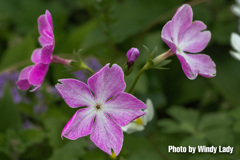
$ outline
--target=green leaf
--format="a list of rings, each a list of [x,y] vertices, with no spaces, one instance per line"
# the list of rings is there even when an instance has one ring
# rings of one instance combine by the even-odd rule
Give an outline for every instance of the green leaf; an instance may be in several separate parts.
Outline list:
[[[233,133],[231,131],[230,127],[225,127],[227,128],[222,127],[220,128],[216,128],[210,129],[204,132],[205,135],[207,140],[212,144],[215,145],[233,145],[234,143]]]
[[[106,160],[107,155],[109,157],[111,157],[104,152],[99,149],[95,149],[97,150],[94,150],[90,152],[86,152],[86,153],[83,158],[83,160]]]
[[[186,109],[182,107],[178,106],[173,106],[168,109],[167,113],[177,120],[175,121],[168,119],[164,119],[159,121],[158,124],[159,126],[164,127],[164,131],[170,133],[188,133],[193,134],[196,132],[196,128],[199,116],[199,114],[196,110],[190,109]]]
[[[205,139],[192,136],[191,137],[187,137],[182,140],[180,144],[182,146],[195,146],[196,147],[202,145],[207,145],[208,144],[206,140]]]
[[[5,91],[3,96],[0,100],[0,121],[1,123],[0,128],[0,132],[5,132],[9,129],[14,129],[12,130],[18,131],[21,129],[22,123],[21,125],[21,120],[18,112],[16,104],[14,104],[11,93],[10,92],[10,88],[8,85],[5,87]]]
[[[181,144],[189,145],[206,144],[208,142],[213,145],[225,145],[234,144],[234,136],[231,129],[232,121],[228,115],[227,113],[214,113],[204,114],[204,115],[200,117],[198,112],[195,110],[191,109],[187,109],[180,107],[176,106],[172,106],[167,112],[174,118],[178,121],[174,121],[170,119],[165,119],[161,120],[158,122],[159,126],[163,127],[163,131],[167,131],[167,133],[187,133],[188,137],[183,138]]]
[[[34,144],[36,144],[42,142],[45,137],[45,135],[43,131],[39,129],[27,129],[29,130],[24,130],[22,131],[20,137],[21,135],[21,141],[24,143],[25,147],[29,147],[33,145]]]
[[[35,47],[33,38],[30,36],[28,36],[23,39],[19,40],[21,41],[17,43],[11,47],[8,48],[5,52],[0,62],[0,69],[5,69],[10,66],[20,62],[22,61],[26,61],[25,63],[26,65],[30,64],[30,60],[32,52],[33,52],[34,48]]]
[[[72,52],[74,49],[77,50],[84,47],[81,46],[84,46],[84,43],[89,44],[89,41],[87,40],[86,39],[96,27],[96,20],[91,20],[87,22],[80,26],[75,28],[70,32],[68,37],[64,40],[64,44],[60,49],[61,52]],[[94,42],[90,40],[92,43]],[[97,38],[97,37],[98,36],[94,37]],[[96,38],[95,40],[97,41]],[[84,49],[86,48],[85,46]],[[100,37],[102,37],[101,35]]]
[[[158,153],[156,151],[154,147],[150,141],[146,137],[130,135],[125,135],[123,149],[122,147],[121,155],[125,157],[129,160],[130,160],[149,159],[154,160],[160,159],[160,157]]]
[[[44,120],[44,124],[47,130],[47,138],[48,136],[50,146],[54,148],[59,147],[64,145],[65,143],[61,138],[61,134],[63,127],[64,127],[62,123],[58,122],[60,121],[54,118],[48,118]]]
[[[164,120],[159,120],[158,122],[158,126],[162,128],[160,129],[165,133],[189,133],[188,130],[183,129],[176,121],[169,119],[162,119]]]
[[[237,107],[239,106],[240,102],[240,97],[239,99],[240,91],[240,90],[236,88],[240,88],[240,73],[239,75],[240,62],[232,58],[228,53],[226,55],[225,53],[227,52],[221,52],[225,54],[221,59],[216,59],[216,64],[222,64],[217,66],[217,76],[214,78],[210,79],[210,81],[215,89],[216,91],[217,89],[218,93],[222,95],[225,100],[227,104],[233,105]]]
[[[154,22],[159,19],[160,16],[165,13],[171,8],[173,8],[181,4],[181,0],[177,1],[173,0],[166,1],[152,0],[147,1],[131,0],[132,1],[127,1],[124,3],[116,3],[116,9],[112,16],[117,18],[117,22],[113,23],[111,27],[113,36],[117,43],[121,42],[127,38],[135,35],[142,31],[146,28],[148,27]],[[157,7],[153,7],[152,3],[155,6],[159,6]],[[171,16],[172,15],[168,15],[170,20]],[[143,11],[147,11],[148,12],[143,12]]]
[[[231,126],[229,125],[233,122],[232,121],[229,116],[228,117],[226,113],[211,113],[203,115],[199,123],[198,128],[201,131],[208,130],[213,128],[224,127]]]
[[[3,160],[13,160],[13,159],[10,154],[3,152],[0,151],[0,159]]]
[[[240,133],[240,120],[238,120],[238,121],[234,123],[233,130],[235,132]]]
[[[83,148],[87,147],[88,143],[87,139],[81,138],[73,141],[68,141],[68,143],[61,147],[54,150],[52,155],[49,160],[77,160],[86,153],[85,149]]]
[[[196,128],[199,116],[199,112],[195,111],[197,110],[190,109],[186,109],[182,107],[178,106],[173,106],[167,111],[169,115],[170,115],[174,118],[179,121],[182,128],[184,128],[190,132],[194,132],[195,128]]]
[[[237,29],[238,22],[235,18],[230,10],[228,5],[223,4],[221,7],[220,5],[218,9],[221,9],[221,12],[217,12],[220,14],[216,14],[216,16],[214,20],[215,22],[213,27],[211,29],[210,27],[212,34],[212,40],[220,44],[229,44],[230,34]],[[229,25],[224,25],[227,24]]]

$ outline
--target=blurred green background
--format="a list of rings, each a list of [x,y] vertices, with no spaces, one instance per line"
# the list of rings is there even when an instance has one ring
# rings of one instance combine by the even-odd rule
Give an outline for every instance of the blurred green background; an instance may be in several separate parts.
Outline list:
[[[223,0],[198,0],[192,1],[180,0],[41,0],[0,0],[0,72],[9,69],[19,71],[24,67],[30,64],[30,56],[35,48],[40,47],[38,40],[37,18],[47,9],[51,12],[54,26],[55,44],[54,54],[72,59],[73,50],[81,50],[82,58],[94,57],[98,59],[102,66],[108,63],[116,63],[122,66],[126,63],[126,53],[132,46],[140,49],[140,55],[136,62],[133,73],[126,78],[127,86],[131,85],[136,74],[145,63],[149,55],[143,45],[147,46],[151,52],[157,46],[157,54],[167,51],[168,47],[161,39],[161,30],[165,23],[170,20],[178,7],[183,4],[189,2],[193,5],[194,19],[203,21],[212,34],[211,41],[203,52],[211,57],[215,61],[217,68],[217,74],[215,78],[209,79],[199,76],[194,80],[189,80],[183,73],[179,60],[175,57],[171,57],[172,62],[166,66],[169,70],[150,70],[143,74],[136,86],[134,95],[145,102],[147,98],[151,99],[155,108],[154,120],[148,124],[145,132],[140,132],[129,135],[125,134],[122,151],[118,157],[119,160],[162,160],[158,150],[169,160],[236,160],[240,158],[240,75],[240,62],[232,58],[229,53],[231,49],[230,42],[230,33],[237,32],[238,24],[238,18],[231,13],[230,7],[235,1]],[[19,91],[22,101],[14,104],[11,89],[15,83],[4,82],[4,92],[0,100],[0,160],[102,160],[111,159],[111,157],[96,147],[90,140],[88,136],[74,141],[66,139],[61,139],[61,130],[77,109],[70,108],[65,103],[55,92],[53,88],[58,79],[74,77],[66,68],[58,64],[51,64],[46,78],[40,90],[34,93]],[[234,146],[234,154],[190,154],[168,153],[168,145],[183,146],[196,146],[200,145],[215,146]]]

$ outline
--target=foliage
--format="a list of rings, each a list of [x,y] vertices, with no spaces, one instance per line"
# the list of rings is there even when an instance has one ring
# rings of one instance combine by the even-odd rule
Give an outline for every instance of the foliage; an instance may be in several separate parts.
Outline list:
[[[156,146],[169,160],[196,160],[201,159],[234,160],[240,157],[239,139],[240,129],[240,76],[239,72],[240,62],[229,56],[230,47],[229,40],[231,32],[237,32],[238,20],[231,12],[229,8],[233,2],[226,0],[201,1],[195,0],[196,2],[193,7],[194,13],[194,19],[202,20],[208,27],[212,34],[211,42],[203,52],[212,57],[217,67],[217,77],[210,79],[199,77],[193,81],[186,78],[176,57],[171,57],[171,63],[165,62],[163,67],[169,69],[163,70],[148,70],[140,78],[134,90],[134,95],[145,102],[147,97],[151,99],[155,108],[155,116],[153,121],[147,126],[145,131],[125,136],[122,150],[118,158],[119,160],[156,159],[163,159],[156,150]],[[70,0],[37,0],[33,1],[23,0],[1,0],[0,5],[0,72],[10,69],[18,70],[30,64],[30,56],[35,48],[40,47],[37,41],[38,34],[37,29],[37,19],[39,15],[44,14],[47,8],[52,14],[54,29],[54,33],[56,40],[54,54],[73,59],[73,51],[81,49],[81,58],[96,57],[102,65],[115,62],[122,67],[126,62],[126,52],[132,47],[137,47],[140,53],[131,74],[125,78],[128,90],[140,69],[150,56],[149,52],[157,48],[156,55],[165,52],[169,48],[161,41],[161,30],[165,23],[169,20],[180,5],[190,1],[178,0],[151,0],[147,1],[141,0]],[[64,126],[77,110],[67,106],[57,93],[50,89],[56,84],[58,79],[75,77],[64,67],[58,64],[50,66],[48,74],[40,91],[44,97],[40,99],[47,106],[47,110],[43,112],[35,112],[33,107],[40,103],[36,93],[20,92],[27,100],[17,104],[13,103],[9,85],[5,86],[3,96],[0,100],[0,160],[26,160],[39,160],[47,159],[52,160],[78,159],[89,160],[94,159],[98,160],[111,159],[108,155],[97,148],[90,140],[88,136],[74,141],[61,138],[61,133]],[[174,154],[167,151],[169,145],[181,146],[196,146],[200,145],[217,146],[234,146],[234,155],[224,154]]]

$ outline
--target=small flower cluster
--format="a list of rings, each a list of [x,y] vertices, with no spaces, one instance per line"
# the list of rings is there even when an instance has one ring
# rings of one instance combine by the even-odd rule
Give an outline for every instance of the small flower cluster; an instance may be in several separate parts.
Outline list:
[[[117,156],[121,150],[123,142],[123,131],[130,133],[143,130],[148,122],[153,119],[154,110],[152,102],[148,99],[145,104],[141,101],[131,94],[125,91],[126,85],[124,79],[125,71],[117,64],[112,65],[108,64],[101,68],[97,60],[92,62],[95,67],[90,64],[86,65],[81,61],[83,67],[79,69],[87,69],[92,72],[98,71],[85,81],[87,83],[74,79],[60,79],[58,84],[56,84],[56,89],[69,107],[74,108],[81,107],[66,124],[61,135],[69,139],[74,140],[89,135],[91,140],[95,143],[95,145],[108,154],[112,155],[112,151]],[[208,78],[214,77],[216,74],[215,64],[210,57],[204,54],[188,54],[200,52],[206,47],[210,40],[211,36],[210,31],[205,31],[206,25],[200,21],[192,21],[193,14],[192,9],[189,5],[185,4],[179,8],[171,20],[163,28],[161,37],[165,43],[169,46],[170,50],[164,54],[158,56],[148,61],[152,61],[152,64],[157,65],[170,56],[176,55],[181,63],[183,71],[189,79],[195,79],[198,74]],[[54,48],[54,40],[52,19],[49,11],[46,11],[45,15],[41,15],[38,20],[39,32],[40,33],[39,42],[43,48],[34,49],[31,60],[36,64],[25,68],[21,72],[17,84],[20,89],[27,90],[32,86],[36,87],[30,91],[36,91],[41,85],[47,73],[50,63],[61,63],[65,65],[71,66],[71,61],[52,55]],[[126,53],[127,61],[127,73],[130,74],[130,69],[132,70],[134,64],[140,53],[137,48],[132,48]],[[146,63],[134,82],[133,87],[143,71],[149,69],[149,63]],[[85,73],[78,71],[74,73],[80,80],[79,75],[86,77]],[[89,69],[88,65],[93,68]]]

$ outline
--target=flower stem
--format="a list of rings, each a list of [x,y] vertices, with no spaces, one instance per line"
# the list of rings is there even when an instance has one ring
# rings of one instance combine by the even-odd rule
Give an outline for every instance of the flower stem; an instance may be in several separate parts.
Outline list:
[[[148,64],[147,62],[139,72],[134,81],[131,87],[128,92],[131,93],[132,93],[133,90],[136,84],[142,73],[148,69],[149,67],[148,68]]]
[[[75,68],[74,64],[73,66],[72,64],[73,60],[61,58],[61,57],[53,55],[52,58],[52,63],[57,63],[65,65],[71,67]],[[95,72],[85,64],[83,63],[81,63],[81,69],[87,70],[91,72],[93,74],[95,74]],[[76,69],[78,69],[77,66]]]
[[[95,73],[92,69],[87,66],[86,70],[90,71],[92,74],[96,74]]]
[[[159,64],[161,62],[169,57],[174,55],[175,53],[172,52],[170,48],[169,50],[163,53],[156,57],[152,60],[155,65]]]
[[[150,134],[145,130],[145,134],[146,132],[147,137],[152,144],[154,148],[157,152],[162,158],[164,160],[169,160],[160,150],[156,144],[153,140]]]
[[[152,60],[153,64],[156,65],[157,65],[162,62],[162,61],[175,54],[175,53],[172,52],[170,48],[169,50],[161,54],[153,59]],[[128,93],[132,93],[133,90],[138,80],[143,72],[151,68],[150,64],[149,63],[148,61],[139,72],[136,77],[131,87],[128,92]]]
[[[70,64],[72,60],[62,58],[58,56],[53,55],[52,58],[52,63],[56,63],[63,64],[67,66],[72,66]]]

